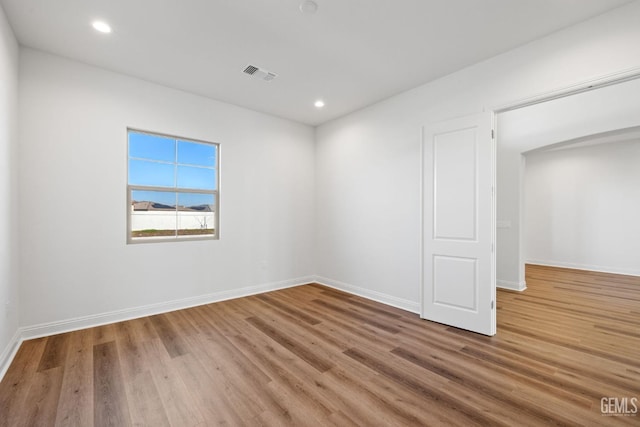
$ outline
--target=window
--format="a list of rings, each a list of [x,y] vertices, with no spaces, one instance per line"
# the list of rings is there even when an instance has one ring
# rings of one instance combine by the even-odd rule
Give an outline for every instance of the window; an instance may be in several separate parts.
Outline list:
[[[128,183],[127,187],[128,207],[128,224],[127,239],[128,243],[204,239],[217,239],[219,235],[218,225],[219,199],[218,189],[219,177],[219,144],[212,143],[128,129]]]

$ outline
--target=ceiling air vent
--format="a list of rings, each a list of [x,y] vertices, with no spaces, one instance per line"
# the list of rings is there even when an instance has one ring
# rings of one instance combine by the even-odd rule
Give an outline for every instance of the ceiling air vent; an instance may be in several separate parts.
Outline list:
[[[277,77],[277,74],[266,70],[256,66],[250,64],[246,66],[243,72],[253,77],[264,81],[269,82]]]

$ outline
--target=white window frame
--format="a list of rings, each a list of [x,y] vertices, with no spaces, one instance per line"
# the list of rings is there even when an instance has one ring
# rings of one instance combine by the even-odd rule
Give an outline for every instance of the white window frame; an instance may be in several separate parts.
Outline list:
[[[203,240],[219,240],[220,233],[219,229],[220,205],[220,143],[216,143],[207,141],[139,129],[128,127],[126,132],[127,146],[126,164],[127,174],[127,205],[127,237],[127,244],[151,243],[160,242],[198,241]],[[212,190],[191,189],[177,186],[177,182],[174,187],[133,185],[129,184],[129,162],[130,158],[129,136],[131,132],[172,139],[179,141],[210,145],[216,147],[215,177],[216,183],[216,188]],[[176,228],[176,236],[170,236],[132,237],[132,192],[136,190],[167,192],[176,193],[176,199],[178,193],[208,194],[213,195],[215,203],[214,212],[214,234],[210,235],[204,235],[182,236],[178,235],[178,228]],[[177,162],[177,156],[174,162],[158,161],[158,163],[169,164],[176,166],[182,165]],[[176,200],[176,213],[178,205]],[[148,161],[150,159],[141,159]]]

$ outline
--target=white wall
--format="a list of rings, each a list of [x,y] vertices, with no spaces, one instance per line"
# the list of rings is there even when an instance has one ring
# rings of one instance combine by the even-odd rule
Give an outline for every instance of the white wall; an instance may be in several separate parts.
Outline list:
[[[559,150],[532,153],[527,155],[524,179],[524,198],[525,250],[527,262],[626,274],[640,275],[640,160],[640,140],[635,140]]]
[[[523,209],[522,204],[522,192],[524,165],[522,153],[542,147],[616,130],[640,126],[640,78],[563,98],[505,112],[498,115],[497,214],[498,221],[497,240],[497,272],[498,284],[513,289],[521,289],[525,287],[523,246],[525,242],[521,225]]]
[[[0,379],[5,362],[13,349],[14,337],[18,329],[18,252],[17,179],[17,101],[18,79],[18,45],[1,7],[0,8]]]
[[[313,235],[314,213],[314,128],[149,83],[25,48],[21,50],[19,95],[21,283],[21,325],[28,329],[37,324],[67,321],[89,315],[88,324],[141,313],[134,308],[158,304],[154,309],[172,308],[168,302],[177,301],[176,306],[309,281],[314,271]],[[221,143],[220,240],[126,245],[126,168],[127,126],[135,128]],[[68,323],[69,327],[83,326],[82,321]],[[36,328],[31,335],[48,331]],[[86,215],[76,215],[84,207]],[[68,222],[69,214],[77,220]],[[114,316],[97,316],[115,312]]]
[[[421,201],[420,128],[423,123],[441,120],[494,108],[620,71],[640,67],[640,1],[624,7],[392,98],[319,127],[317,131],[316,165],[317,243],[317,269],[322,281],[417,311],[420,303],[421,237]]]

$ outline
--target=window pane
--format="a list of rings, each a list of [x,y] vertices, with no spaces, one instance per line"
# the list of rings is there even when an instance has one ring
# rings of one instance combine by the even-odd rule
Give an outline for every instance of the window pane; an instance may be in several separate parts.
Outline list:
[[[145,191],[133,190],[131,193],[131,238],[152,237],[171,237],[176,235],[177,225],[176,196],[176,192]]]
[[[175,166],[171,164],[167,164],[147,161],[129,159],[129,184],[132,185],[158,186],[171,187],[175,187]]]
[[[215,235],[215,195],[211,194],[183,193],[178,193],[178,236],[185,236]]]
[[[179,138],[128,130],[128,189],[131,202],[129,213],[130,233],[129,240],[170,239],[179,237],[198,236],[215,238],[219,235],[215,229],[218,219],[217,214],[218,160],[219,152],[218,144],[192,141]]]
[[[175,156],[176,140],[167,137],[157,136],[129,131],[129,157],[141,158],[146,159],[173,162],[175,162]]]
[[[178,166],[177,186],[181,188],[185,188],[209,190],[215,190],[217,185],[216,180],[216,173],[214,169],[185,166]]]
[[[178,163],[183,164],[211,167],[216,167],[216,162],[217,152],[216,146],[208,144],[183,141],[178,141]]]

